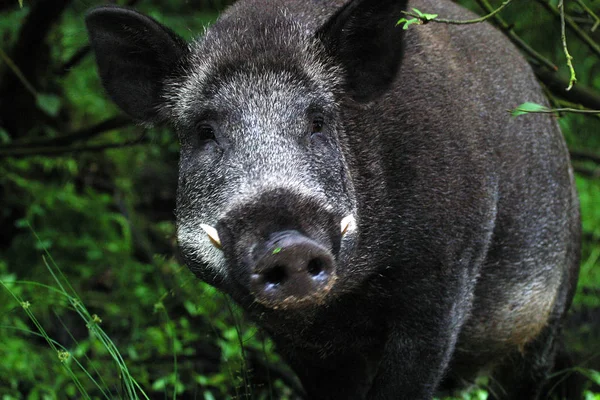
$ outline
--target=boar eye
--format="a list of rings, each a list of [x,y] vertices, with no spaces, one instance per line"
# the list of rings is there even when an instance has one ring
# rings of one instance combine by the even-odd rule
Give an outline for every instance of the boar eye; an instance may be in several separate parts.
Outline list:
[[[215,138],[215,131],[212,125],[207,123],[203,123],[198,125],[197,132],[198,137],[200,141],[214,140]]]
[[[312,120],[311,134],[320,133],[323,131],[324,122],[322,117],[317,117]]]

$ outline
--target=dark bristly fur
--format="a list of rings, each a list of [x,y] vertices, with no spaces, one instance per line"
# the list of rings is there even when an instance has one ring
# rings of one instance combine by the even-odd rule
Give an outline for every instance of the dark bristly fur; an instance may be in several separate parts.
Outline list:
[[[89,11],[86,23],[106,91],[123,110],[144,124],[167,122],[177,129],[181,145],[177,216],[179,245],[189,267],[202,279],[229,293],[271,334],[279,350],[299,376],[310,399],[431,399],[436,390],[451,390],[483,373],[491,374],[493,398],[538,400],[554,361],[563,317],[570,304],[578,274],[579,228],[578,204],[567,149],[555,120],[546,114],[511,118],[506,110],[526,101],[547,104],[528,64],[502,35],[489,25],[453,26],[430,24],[403,30],[394,24],[410,6],[459,20],[473,16],[448,0],[246,0],[239,0],[199,40],[186,45],[168,29],[135,11],[105,6]],[[286,266],[263,288],[261,281],[265,263],[294,262],[294,251],[272,247],[284,239],[293,248],[316,249],[326,282],[312,287],[302,274],[302,291],[286,280]],[[221,249],[200,229],[201,223],[214,227],[220,236]],[[348,215],[355,217],[347,232],[340,233],[340,222]]]

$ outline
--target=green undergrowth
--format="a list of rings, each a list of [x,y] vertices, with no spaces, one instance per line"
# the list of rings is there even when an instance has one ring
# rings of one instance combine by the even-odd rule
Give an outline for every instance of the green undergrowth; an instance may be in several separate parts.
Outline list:
[[[45,246],[43,239],[32,233],[39,246],[39,254],[48,282],[18,279],[17,274],[9,272],[5,261],[0,263],[0,400],[64,399],[69,398],[96,399],[155,399],[158,393],[164,399],[188,398],[211,399],[295,399],[294,391],[281,380],[267,375],[265,381],[257,385],[252,367],[249,363],[250,354],[261,357],[266,365],[285,368],[273,350],[273,344],[243,317],[243,313],[224,295],[193,277],[186,269],[172,260],[161,258],[155,260],[163,279],[170,275],[171,288],[164,286],[152,287],[136,285],[130,287],[140,301],[118,306],[110,294],[100,297],[93,291],[78,293]],[[487,378],[482,378],[469,390],[443,400],[487,400]],[[600,386],[600,372],[578,366],[575,370]],[[600,395],[587,390],[585,400],[600,400]]]
[[[258,385],[250,377],[253,373],[247,357],[262,357],[262,364],[284,368],[272,348],[271,342],[245,321],[243,315],[227,297],[197,280],[185,269],[170,260],[157,260],[157,266],[173,278],[174,288],[130,287],[142,301],[120,306],[108,296],[99,297],[90,291],[80,296],[45,247],[43,240],[34,234],[39,245],[41,260],[50,279],[48,283],[32,280],[19,280],[16,273],[9,273],[6,262],[0,263],[0,399],[59,399],[72,398],[95,399],[155,399],[157,394],[170,399],[186,397],[205,399],[245,398],[252,399],[288,398],[292,391],[275,378]]]

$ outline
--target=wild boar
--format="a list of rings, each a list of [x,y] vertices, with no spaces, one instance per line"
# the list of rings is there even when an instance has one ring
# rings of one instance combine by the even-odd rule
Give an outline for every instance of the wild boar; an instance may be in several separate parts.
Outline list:
[[[543,114],[512,118],[506,110],[526,101],[547,104],[528,63],[502,34],[487,24],[460,26],[430,24],[405,30],[395,24],[412,7],[460,20],[473,15],[447,0],[239,0],[196,40],[189,44],[155,20],[130,9],[109,6],[92,9],[85,18],[101,79],[108,94],[129,116],[146,125],[165,123],[176,128],[181,146],[176,213],[180,248],[188,266],[198,277],[231,295],[272,337],[282,355],[298,375],[310,399],[431,399],[436,390],[452,388],[485,372],[492,375],[492,397],[508,399],[538,399],[553,365],[563,317],[569,307],[577,281],[580,228],[578,202],[567,148],[554,118]]]

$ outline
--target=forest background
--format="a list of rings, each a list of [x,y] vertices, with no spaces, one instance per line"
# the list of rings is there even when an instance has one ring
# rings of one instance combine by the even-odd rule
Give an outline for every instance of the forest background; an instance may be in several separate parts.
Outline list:
[[[0,399],[150,398],[155,399],[293,399],[303,392],[293,374],[278,357],[266,335],[249,322],[228,297],[197,280],[177,258],[173,209],[177,178],[178,144],[173,132],[165,128],[146,129],[132,123],[104,95],[87,42],[83,19],[86,9],[108,1],[82,0],[22,0],[0,0]],[[587,400],[600,399],[600,350],[600,115],[581,111],[600,109],[600,0],[565,0],[567,42],[578,81],[574,88],[568,92],[569,75],[561,33],[559,0],[513,0],[510,5],[489,20],[503,30],[525,53],[555,107],[579,111],[556,113],[571,151],[581,200],[584,239],[579,287],[566,328],[566,345],[577,366],[557,378],[575,373],[583,378]],[[215,20],[228,1],[210,0],[119,0],[112,3],[132,6],[150,15],[188,39]],[[503,4],[500,0],[460,0],[459,2],[482,16]],[[485,378],[469,391],[455,395],[462,399],[486,399]],[[506,104],[507,111],[520,105]]]

